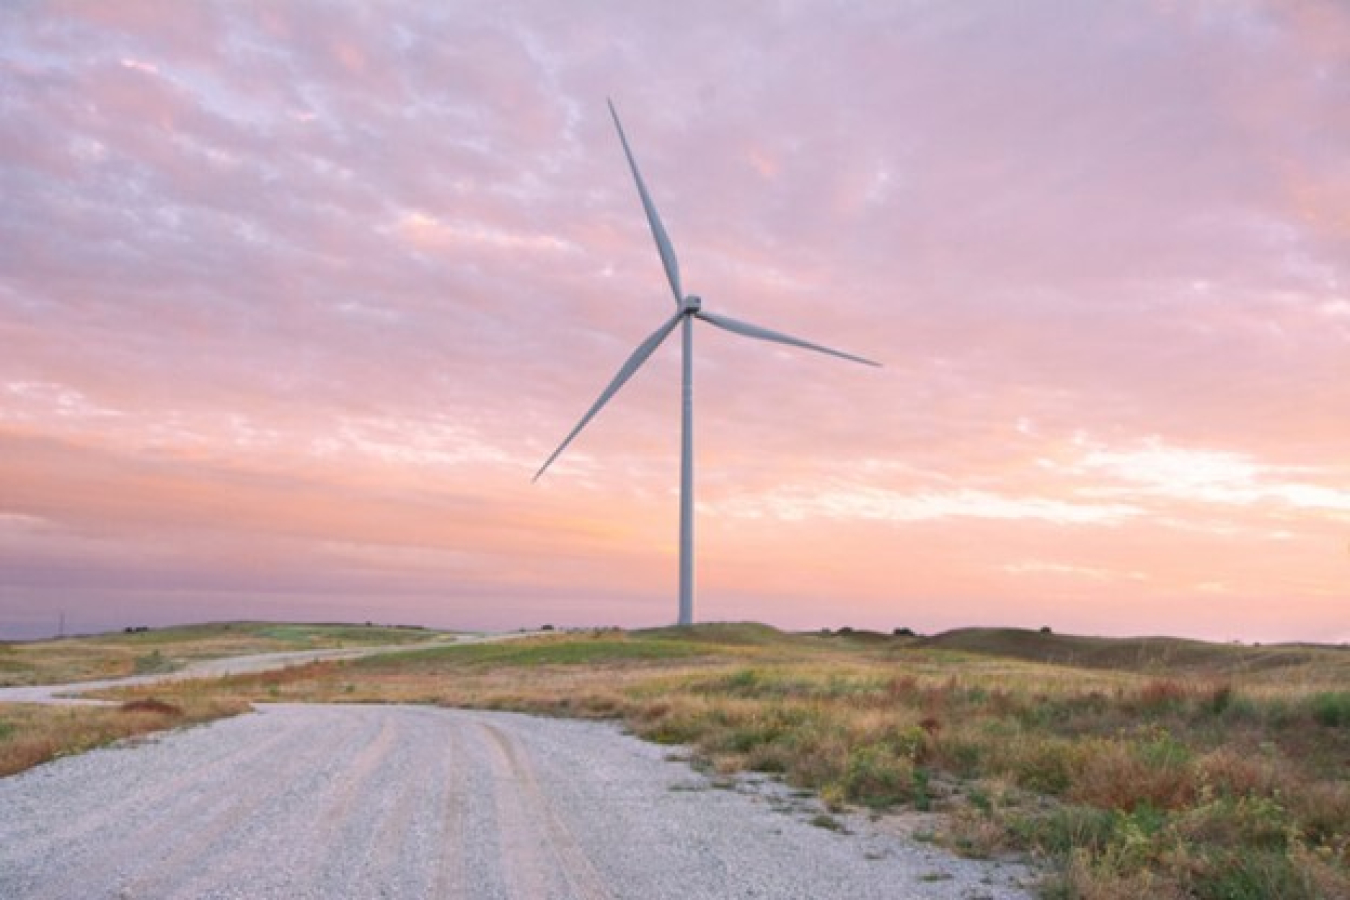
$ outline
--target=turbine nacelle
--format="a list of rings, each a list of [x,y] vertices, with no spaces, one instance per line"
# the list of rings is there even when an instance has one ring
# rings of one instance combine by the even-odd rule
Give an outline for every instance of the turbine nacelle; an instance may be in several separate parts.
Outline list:
[[[711,312],[704,312],[701,297],[683,294],[675,251],[644,183],[616,111],[610,102],[610,111],[626,157],[677,308],[673,314],[638,346],[591,407],[533,477],[537,480],[624,384],[630,379],[670,334],[683,325],[683,348],[680,504],[679,625],[690,625],[693,620],[693,504],[692,375],[691,356],[693,319],[698,319],[722,330],[763,341],[802,348],[872,366],[878,363],[756,325]]]

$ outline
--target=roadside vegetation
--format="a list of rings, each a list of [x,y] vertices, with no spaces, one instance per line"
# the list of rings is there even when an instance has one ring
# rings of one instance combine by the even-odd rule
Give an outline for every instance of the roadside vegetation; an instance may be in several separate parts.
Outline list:
[[[1166,898],[1315,900],[1350,896],[1350,650],[1325,647],[1255,647],[1170,640],[1099,640],[1013,630],[965,630],[929,638],[850,631],[794,636],[756,625],[716,625],[631,632],[604,630],[555,634],[501,643],[419,649],[346,662],[324,662],[277,672],[119,692],[120,698],[155,697],[186,709],[193,703],[286,700],[428,703],[619,720],[647,740],[692,746],[701,763],[724,773],[749,770],[775,773],[833,805],[888,811],[915,809],[942,813],[930,837],[963,854],[980,857],[1031,855],[1050,870],[1042,894],[1054,900]]]
[[[179,704],[152,699],[143,699],[110,706],[52,706],[28,703],[0,703],[0,776],[10,775],[55,758],[88,751],[124,739],[147,735],[167,729],[192,725],[249,710],[247,702],[198,697]]]
[[[329,624],[301,624],[234,622],[151,629],[130,626],[125,632],[18,643],[0,642],[0,686],[66,683],[173,671],[190,662],[221,657],[281,651],[407,644],[441,637],[444,633],[417,628]]]

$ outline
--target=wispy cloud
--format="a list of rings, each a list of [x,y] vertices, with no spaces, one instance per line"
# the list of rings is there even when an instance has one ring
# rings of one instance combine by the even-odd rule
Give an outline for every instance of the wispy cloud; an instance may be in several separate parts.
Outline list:
[[[884,360],[876,373],[712,333],[697,336],[701,614],[818,626],[823,595],[864,625],[940,600],[945,622],[1065,620],[1087,629],[1310,638],[1342,634],[1350,497],[1345,452],[1350,391],[1349,12],[1332,0],[1219,4],[828,5],[559,8],[549,3],[48,3],[0,7],[0,584],[6,615],[42,622],[54,596],[75,598],[104,624],[273,610],[280,617],[325,609],[453,624],[527,625],[560,603],[579,621],[664,622],[673,582],[677,367],[674,347],[657,354],[538,486],[528,478],[670,304],[604,100],[613,96],[678,251],[687,287],[730,314]]]

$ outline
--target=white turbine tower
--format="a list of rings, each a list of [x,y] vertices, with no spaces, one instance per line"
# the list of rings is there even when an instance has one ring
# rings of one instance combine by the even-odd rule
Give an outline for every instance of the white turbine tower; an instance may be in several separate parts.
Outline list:
[[[872,366],[881,365],[867,359],[838,351],[781,333],[704,310],[699,296],[683,294],[675,252],[642,178],[611,100],[609,108],[631,170],[675,300],[676,312],[639,345],[591,407],[534,476],[536,481],[609,400],[633,375],[677,326],[682,326],[682,424],[680,508],[679,625],[691,625],[693,618],[693,498],[694,494],[693,471],[692,328],[695,317],[727,331],[749,337],[803,348]]]

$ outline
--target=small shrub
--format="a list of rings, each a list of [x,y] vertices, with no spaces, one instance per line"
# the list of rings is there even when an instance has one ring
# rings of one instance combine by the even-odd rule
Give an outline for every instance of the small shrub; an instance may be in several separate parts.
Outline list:
[[[1240,850],[1208,854],[1190,886],[1191,895],[1202,900],[1303,900],[1325,900],[1325,896],[1315,892],[1316,888],[1301,876],[1288,855],[1282,852]]]
[[[921,767],[915,767],[912,776],[912,798],[915,808],[921,811],[930,811],[932,807],[932,797],[930,789],[931,780],[928,771]]]
[[[1157,711],[1176,707],[1186,700],[1189,694],[1185,686],[1172,679],[1155,679],[1146,684],[1140,691],[1139,700],[1141,707],[1146,710]]]
[[[1287,804],[1300,823],[1305,838],[1317,844],[1339,845],[1346,858],[1345,862],[1350,864],[1350,781],[1307,784],[1288,794]]]
[[[1327,848],[1310,849],[1297,844],[1290,852],[1290,860],[1300,881],[1309,886],[1313,896],[1321,898],[1331,898],[1350,897],[1350,870],[1335,863],[1335,854]]]
[[[793,762],[793,752],[783,744],[774,742],[757,744],[746,753],[744,760],[746,768],[752,771],[767,773],[788,773]]]
[[[1268,759],[1241,752],[1227,747],[1222,747],[1201,757],[1196,763],[1197,776],[1203,786],[1221,796],[1238,797],[1252,795],[1270,795],[1278,788],[1277,774]]]
[[[1224,714],[1232,705],[1234,698],[1234,690],[1231,684],[1220,684],[1212,687],[1202,702],[1202,709],[1212,715],[1219,716]]]
[[[895,805],[911,798],[914,784],[914,768],[908,759],[898,756],[887,748],[879,745],[869,745],[856,748],[849,755],[843,783],[845,798],[868,806],[879,807]]]
[[[135,657],[133,663],[134,673],[139,675],[144,674],[154,674],[169,671],[173,668],[173,663],[157,649],[147,654]]]
[[[1196,781],[1188,750],[1163,733],[1142,742],[1127,742],[1100,739],[1085,743],[1081,748],[1082,756],[1076,771],[1072,773],[1072,786],[1067,792],[1074,800],[1103,808],[1129,812],[1144,806],[1161,809],[1176,809],[1186,804],[1195,795]]]
[[[150,713],[175,717],[183,715],[183,708],[154,698],[145,698],[123,702],[119,708],[122,713]]]
[[[919,695],[919,686],[917,681],[913,676],[907,675],[893,676],[886,684],[885,689],[888,698],[894,701],[907,701]]]
[[[1289,838],[1291,823],[1288,811],[1275,799],[1267,797],[1223,797],[1185,811],[1178,815],[1175,824],[1176,833],[1197,846],[1206,846],[1214,848],[1284,850]]]
[[[826,813],[821,813],[816,815],[810,820],[810,824],[828,830],[838,832],[845,832],[846,830],[842,822],[833,816]]]
[[[706,726],[704,717],[707,706],[677,699],[649,704],[630,717],[630,723],[638,735],[646,739],[665,744],[678,744],[691,743],[700,736]]]
[[[1314,695],[1309,701],[1314,719],[1320,724],[1329,728],[1350,728],[1350,692],[1327,692]]]
[[[952,813],[948,820],[943,836],[945,843],[961,855],[969,858],[986,859],[1008,851],[1010,847],[1008,830],[1003,823],[981,811],[969,808],[961,808]]]
[[[752,697],[757,696],[762,686],[761,674],[754,668],[743,668],[735,671],[714,683],[710,686],[714,692],[729,694],[733,696]]]
[[[1116,818],[1114,812],[1081,805],[1066,805],[1052,808],[1049,812],[1011,817],[1009,823],[1011,831],[1027,846],[1047,856],[1056,857],[1064,856],[1075,850],[1098,854],[1104,850],[1114,833]]]
[[[1058,795],[1065,793],[1073,783],[1080,756],[1079,748],[1070,742],[1057,739],[1043,739],[1021,743],[1010,760],[1011,774],[1018,785],[1037,792]]]

